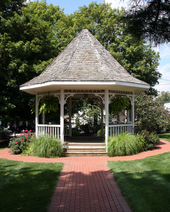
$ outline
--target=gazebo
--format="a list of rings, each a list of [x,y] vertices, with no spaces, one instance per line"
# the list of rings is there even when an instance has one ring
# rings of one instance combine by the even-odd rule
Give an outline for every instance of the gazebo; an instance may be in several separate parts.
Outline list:
[[[150,85],[134,77],[126,71],[104,47],[100,43],[87,29],[83,29],[68,45],[40,75],[21,85],[20,90],[36,95],[36,109],[35,116],[36,132],[37,136],[42,133],[46,132],[59,138],[63,144],[64,140],[64,106],[68,100],[69,102],[69,136],[71,136],[71,117],[72,97],[75,96],[79,98],[84,96],[89,97],[99,97],[105,109],[105,135],[106,151],[107,149],[108,136],[113,136],[115,132],[122,132],[129,131],[133,133],[134,125],[134,94],[138,94],[150,88]],[[123,95],[130,99],[131,103],[131,112],[132,116],[131,118],[132,122],[130,125],[129,123],[121,125],[109,125],[109,102],[115,95]],[[46,124],[39,124],[38,117],[39,111],[39,100],[46,95],[52,95],[58,98],[60,106],[60,125]],[[102,118],[103,116],[103,109],[101,109]]]

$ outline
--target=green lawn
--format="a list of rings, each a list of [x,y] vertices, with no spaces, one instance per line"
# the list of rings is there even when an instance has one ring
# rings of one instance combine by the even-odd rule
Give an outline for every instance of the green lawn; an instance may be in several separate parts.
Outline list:
[[[128,161],[106,162],[109,167],[123,194],[127,200],[132,210],[136,212],[169,212],[170,210],[170,152],[154,156],[149,157],[144,159],[132,161]]]
[[[166,140],[170,142],[170,133],[161,133],[163,134],[159,134],[159,138],[162,139]]]
[[[0,208],[0,212],[11,212],[20,210],[26,212],[46,212],[51,200],[56,184],[61,172],[63,165],[62,163],[29,163],[23,162],[11,161],[4,159],[0,159],[0,203],[1,201]]]

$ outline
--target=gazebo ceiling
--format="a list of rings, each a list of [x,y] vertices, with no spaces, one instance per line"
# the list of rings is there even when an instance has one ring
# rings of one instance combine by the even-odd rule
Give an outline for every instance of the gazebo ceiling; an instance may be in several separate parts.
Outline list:
[[[100,43],[87,29],[83,29],[70,43],[54,60],[40,75],[25,83],[20,86],[20,90],[33,94],[35,94],[38,92],[58,89],[62,88],[67,89],[106,89],[104,88],[119,90],[131,91],[135,93],[139,93],[150,88],[150,85],[134,77],[127,72],[115,59]]]

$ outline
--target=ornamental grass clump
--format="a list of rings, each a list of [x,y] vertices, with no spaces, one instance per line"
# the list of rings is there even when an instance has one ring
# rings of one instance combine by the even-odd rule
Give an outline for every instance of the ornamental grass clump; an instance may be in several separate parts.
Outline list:
[[[109,137],[108,142],[108,154],[110,157],[117,156],[123,156],[136,154],[143,151],[144,149],[144,140],[142,136],[140,135],[136,136],[132,134],[127,133],[124,133],[117,135],[113,137]]]
[[[43,135],[42,135],[37,138],[36,137],[32,138],[29,149],[31,154],[40,157],[50,158],[57,157],[61,157],[63,153],[63,147],[60,140],[57,139],[47,134]]]

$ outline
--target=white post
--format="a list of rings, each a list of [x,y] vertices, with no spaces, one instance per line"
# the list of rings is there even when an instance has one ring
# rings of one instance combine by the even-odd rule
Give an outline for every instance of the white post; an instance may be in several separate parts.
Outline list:
[[[39,111],[38,107],[39,107],[38,97],[36,93],[36,98],[35,111],[35,123],[36,129],[35,127],[36,137],[38,137],[38,123],[39,112],[38,109]]]
[[[108,152],[108,134],[109,120],[109,102],[108,89],[106,89],[105,92],[105,138],[106,148],[106,152]]]
[[[103,104],[101,99],[101,136],[103,136]]]
[[[41,118],[43,119],[42,122],[44,125],[45,123],[45,114],[42,114],[43,117]]]
[[[64,141],[64,93],[63,89],[61,89],[60,94],[60,135],[61,143],[65,142]]]
[[[134,94],[133,92],[132,99],[132,107],[131,111],[132,117],[132,132],[134,135]]]
[[[129,109],[127,112],[127,123],[129,123]]]
[[[72,112],[71,114],[72,104],[72,99],[70,96],[69,101],[69,136],[72,137],[72,129],[71,118]]]

